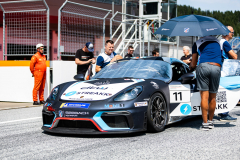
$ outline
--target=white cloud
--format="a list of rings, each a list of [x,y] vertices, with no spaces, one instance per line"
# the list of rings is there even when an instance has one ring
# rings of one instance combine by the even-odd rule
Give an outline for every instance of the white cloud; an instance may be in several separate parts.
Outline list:
[[[198,9],[199,8],[201,8],[201,10],[208,10],[213,11],[219,10],[224,12],[225,11],[230,10],[234,11],[236,10],[240,11],[240,0],[177,0],[177,3],[181,5],[188,5]]]

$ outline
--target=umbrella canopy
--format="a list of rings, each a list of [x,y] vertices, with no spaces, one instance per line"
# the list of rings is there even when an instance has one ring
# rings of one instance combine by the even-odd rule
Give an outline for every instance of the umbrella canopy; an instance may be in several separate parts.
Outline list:
[[[182,16],[171,19],[163,24],[154,34],[157,34],[166,35],[170,37],[175,36],[199,36],[201,37],[211,35],[228,35],[230,31],[220,22],[217,20],[211,17],[196,15],[186,15]]]

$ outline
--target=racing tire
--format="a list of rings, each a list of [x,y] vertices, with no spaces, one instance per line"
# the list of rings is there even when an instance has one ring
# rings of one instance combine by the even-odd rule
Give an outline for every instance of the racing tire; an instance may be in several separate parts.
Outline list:
[[[168,116],[167,111],[167,107],[166,102],[162,94],[158,93],[154,93],[156,94],[153,94],[149,102],[148,108],[147,111],[147,119],[148,125],[147,123],[148,131],[153,132],[159,132],[163,131],[167,122]]]

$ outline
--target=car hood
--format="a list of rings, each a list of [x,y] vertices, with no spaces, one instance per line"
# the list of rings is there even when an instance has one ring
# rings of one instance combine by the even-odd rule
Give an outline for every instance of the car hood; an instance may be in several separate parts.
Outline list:
[[[63,93],[60,98],[62,100],[81,101],[89,101],[104,100],[110,98],[119,92],[130,86],[139,82],[143,82],[145,80],[143,79],[94,79],[96,80],[92,80],[79,82],[74,83],[66,89]]]

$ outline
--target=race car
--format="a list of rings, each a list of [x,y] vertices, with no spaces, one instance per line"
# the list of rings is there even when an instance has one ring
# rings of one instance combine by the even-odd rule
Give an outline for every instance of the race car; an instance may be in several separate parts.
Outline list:
[[[42,114],[43,124],[42,129],[48,132],[70,134],[113,134],[128,133],[144,131],[158,132],[163,131],[166,125],[179,121],[188,116],[201,115],[200,98],[200,94],[196,86],[196,82],[194,73],[189,73],[189,66],[177,59],[165,57],[148,57],[136,59],[123,59],[108,65],[88,81],[74,81],[61,84],[55,87],[52,91],[43,107]],[[239,84],[240,80],[239,76],[234,75],[222,77],[220,82],[219,91],[216,98],[217,102],[215,113],[220,113],[232,110],[236,105],[240,97],[240,88]]]

